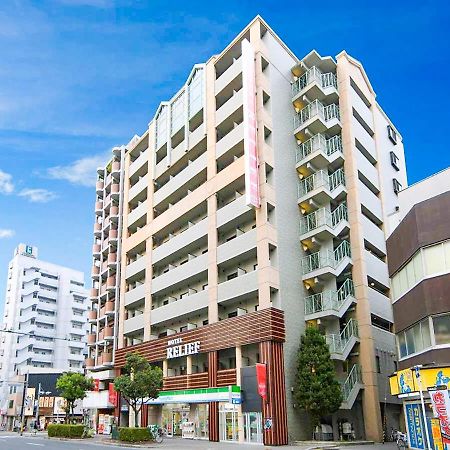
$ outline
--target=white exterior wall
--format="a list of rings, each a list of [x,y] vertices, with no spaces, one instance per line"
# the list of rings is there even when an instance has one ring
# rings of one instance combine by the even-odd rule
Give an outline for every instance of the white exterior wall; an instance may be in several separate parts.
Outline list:
[[[37,259],[37,248],[33,247],[33,256],[28,256],[24,253],[25,247],[22,243],[9,265],[2,329],[24,332],[25,336],[6,332],[1,333],[0,350],[1,358],[0,380],[12,380],[17,373],[24,373],[29,368],[38,368],[81,371],[86,351],[87,313],[87,292],[84,288],[84,273]],[[5,409],[9,386],[5,382],[0,389],[0,409]],[[32,337],[28,334],[33,334],[38,337]]]

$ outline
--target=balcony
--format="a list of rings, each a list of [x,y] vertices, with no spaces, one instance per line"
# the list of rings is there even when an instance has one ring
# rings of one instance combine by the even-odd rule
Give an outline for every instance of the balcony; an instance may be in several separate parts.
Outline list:
[[[368,291],[368,298],[370,306],[370,311],[374,314],[387,320],[391,322],[394,322],[391,302],[389,297],[376,290],[369,286]]]
[[[355,344],[359,341],[359,337],[358,322],[354,319],[350,319],[347,323],[343,330],[338,334],[328,334],[325,336],[327,344],[329,345],[330,349],[331,358],[343,361],[346,360]]]
[[[90,291],[90,297],[93,298],[97,298],[99,293],[99,292],[98,288],[91,288]]]
[[[188,134],[188,148],[191,149],[195,147],[206,135],[206,128],[204,123]]]
[[[241,123],[235,127],[227,134],[221,139],[217,142],[216,147],[216,158],[218,159],[222,156],[229,150],[236,146],[240,142],[244,139],[244,131],[243,127],[245,126]]]
[[[313,66],[298,78],[292,85],[292,92],[293,102],[305,95],[309,98],[320,99],[333,94],[337,97],[337,78],[336,74],[332,72],[324,73],[317,67]]]
[[[96,201],[95,204],[95,214],[98,215],[102,215],[103,211],[103,201]]]
[[[246,199],[244,194],[217,210],[217,228],[219,228],[233,220],[239,219],[242,216],[246,214],[251,214],[252,212],[251,208],[246,205]]]
[[[134,332],[143,330],[144,328],[144,313],[128,319],[124,321],[123,327],[123,333],[126,334],[134,333]]]
[[[330,132],[330,134],[336,133],[341,129],[340,118],[340,110],[338,105],[334,103],[326,106],[316,99],[298,112],[294,119],[294,133],[297,137],[304,138],[308,135],[315,135],[321,133]]]
[[[133,289],[125,293],[125,306],[130,306],[137,302],[142,301],[145,299],[145,284],[141,284],[139,285]]]
[[[127,279],[136,275],[144,271],[145,271],[148,259],[145,255],[140,257],[135,261],[127,265],[125,271],[125,276]]]
[[[354,295],[354,287],[352,279],[347,279],[339,289],[335,291],[329,290],[309,296],[304,298],[305,314],[305,320],[313,320],[329,316],[333,316],[341,318],[352,304],[356,302]]]
[[[112,266],[116,264],[117,262],[117,253],[109,253],[108,256],[107,260],[107,264],[108,266]]]
[[[348,375],[346,379],[342,384],[343,403],[340,408],[343,409],[351,409],[353,405],[360,390],[364,387],[362,379],[362,375],[361,366],[358,364],[354,364]]]
[[[242,72],[242,58],[239,58],[233,61],[232,65],[225,70],[215,82],[215,96],[219,93],[233,80]]]
[[[119,214],[119,207],[117,206],[111,206],[110,211],[109,218],[110,216],[111,221],[116,222],[117,222]]]
[[[116,277],[114,276],[110,276],[107,278],[106,287],[108,290],[115,289],[116,285]]]
[[[118,230],[116,229],[111,229],[109,232],[108,236],[109,242],[112,242],[117,241],[118,237]]]
[[[137,159],[130,164],[128,174],[129,177],[133,176],[144,164],[147,164],[148,160],[148,156],[149,152],[147,151],[143,151],[145,152],[141,152],[141,153]]]
[[[363,229],[364,234],[364,238],[385,255],[387,251],[386,248],[386,241],[384,231],[376,225],[369,219],[365,215],[361,215],[361,221]]]
[[[97,311],[95,310],[92,310],[88,311],[88,320],[91,322],[95,322],[97,319]]]
[[[93,224],[95,225],[94,226],[93,231],[95,236],[98,237],[101,235],[102,228],[102,224],[97,222]]]
[[[115,176],[119,175],[120,171],[120,162],[118,161],[113,161],[111,165],[111,175]]]
[[[208,308],[208,290],[203,290],[176,300],[175,298],[173,301],[166,305],[153,309],[150,316],[152,326],[153,325],[158,325],[171,320],[175,317],[179,318],[182,317],[187,317],[194,313],[201,313],[199,312]]]
[[[104,184],[103,180],[98,180],[96,183],[96,194],[100,196],[101,195],[103,194]]]
[[[255,270],[239,276],[228,281],[223,282],[218,285],[218,303],[225,303],[229,301],[247,297],[258,293],[258,271]]]
[[[367,184],[371,185],[372,189],[378,192],[380,189],[378,174],[378,170],[361,151],[357,150],[355,152],[357,159],[357,164],[358,170],[365,180]]]
[[[157,277],[152,280],[152,294],[158,292],[186,281],[207,271],[208,258],[208,254],[203,254],[197,257],[194,257],[184,264],[180,265]]]
[[[95,258],[95,256],[99,256],[101,252],[101,248],[100,244],[93,244],[92,248],[92,252],[94,256]]]
[[[184,169],[172,178],[163,186],[159,190],[154,193],[154,204],[155,206],[159,204],[172,194],[174,193],[195,178],[200,172],[206,168],[207,162],[207,153],[205,152],[196,159],[188,164]]]
[[[313,166],[315,170],[320,169],[324,169],[330,166],[334,168],[343,164],[344,159],[343,152],[342,139],[340,134],[328,139],[322,134],[317,134],[299,145],[296,154],[296,168],[302,173],[308,172],[308,174]]]
[[[360,180],[358,180],[359,191],[360,195],[360,201],[361,205],[365,207],[373,219],[381,224],[383,221],[383,213],[380,199]]]
[[[302,241],[309,240],[313,237],[317,238],[319,242],[327,239],[336,237],[340,235],[349,228],[348,217],[348,212],[346,203],[342,203],[332,211],[331,211],[326,208],[321,208],[302,217],[300,221],[300,238]]]
[[[148,181],[147,176],[143,175],[132,187],[131,186],[128,192],[128,201],[132,201],[148,187]]]
[[[106,302],[104,306],[104,311],[105,315],[114,315],[115,311],[115,302],[110,300]]]
[[[256,234],[256,228],[249,231],[238,236],[233,239],[218,246],[217,251],[217,263],[220,264],[224,262],[234,258],[245,254],[249,254],[254,248],[255,250],[257,245]]]
[[[243,102],[243,88],[233,94],[216,112],[216,124],[220,124],[224,121],[233,113],[240,107],[242,106]]]
[[[370,156],[373,162],[375,162],[378,160],[377,156],[377,152],[374,139],[372,137],[360,123],[356,118],[352,117],[352,128],[354,135],[355,139],[359,142],[359,145],[363,147]]]
[[[87,335],[87,344],[90,345],[94,345],[96,342],[96,335],[95,333],[91,333]]]
[[[91,271],[91,278],[98,280],[98,279],[100,272],[100,267],[96,265],[93,265]]]
[[[86,358],[85,360],[85,364],[86,368],[93,368],[95,363],[94,359],[92,358]]]
[[[364,250],[364,254],[366,265],[367,275],[380,283],[387,288],[390,286],[389,281],[389,277],[388,273],[387,264],[372,253],[367,250]]]
[[[120,195],[120,184],[116,182],[113,182],[111,186],[111,194],[110,194],[112,198],[117,199]]]
[[[106,326],[102,331],[104,339],[107,340],[112,340],[114,337],[114,331],[113,327],[109,326]]]
[[[112,352],[103,352],[101,356],[99,358],[99,365],[100,363],[103,365],[112,365]]]
[[[342,273],[351,262],[351,251],[349,242],[344,240],[335,250],[324,250],[313,253],[302,259],[302,268],[303,280],[306,280],[314,278],[324,278],[335,277]]]
[[[298,188],[298,202],[306,210],[328,203],[332,200],[336,200],[344,196],[345,190],[345,176],[343,168],[341,168],[329,175],[326,170],[321,170],[299,181]]]
[[[174,236],[153,250],[152,257],[153,264],[154,263],[158,262],[178,252],[189,244],[193,244],[208,234],[208,219],[205,218],[194,224],[190,224],[187,229]]]
[[[140,219],[145,216],[146,216],[148,210],[148,206],[147,201],[145,201],[141,203],[128,214],[128,217],[127,226],[131,226],[137,222]]]

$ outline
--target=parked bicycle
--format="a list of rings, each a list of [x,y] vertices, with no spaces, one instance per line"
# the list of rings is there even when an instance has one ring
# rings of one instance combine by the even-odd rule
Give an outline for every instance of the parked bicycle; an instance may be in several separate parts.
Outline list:
[[[158,425],[149,425],[148,428],[150,434],[154,440],[154,441],[158,443],[162,443],[164,439],[165,434],[166,434],[165,430]]]
[[[403,433],[399,431],[396,431],[394,435],[398,450],[404,450],[408,448],[407,438],[406,434]]]

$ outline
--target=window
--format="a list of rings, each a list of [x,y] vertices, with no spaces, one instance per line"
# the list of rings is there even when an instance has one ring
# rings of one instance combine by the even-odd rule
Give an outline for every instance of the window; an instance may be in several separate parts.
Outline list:
[[[402,187],[401,183],[396,179],[395,178],[392,180],[393,184],[393,189],[395,194],[397,194],[401,191]]]
[[[403,357],[419,352],[431,346],[431,342],[429,324],[428,318],[418,323],[406,330],[398,334],[397,338],[400,356]],[[449,326],[450,324],[450,315],[449,317]],[[449,328],[449,334],[450,332],[450,326]]]
[[[237,315],[237,311],[233,311],[233,312],[228,313],[228,318],[230,318],[237,317],[238,313]]]
[[[399,162],[399,159],[396,154],[392,151],[390,153],[390,161],[393,168],[398,171],[400,170],[398,162]]]
[[[376,367],[377,373],[381,373],[381,369],[380,356],[376,355],[375,357],[376,363]]]
[[[433,322],[434,334],[436,345],[450,344],[450,315],[446,314],[441,316],[433,317]]]
[[[227,276],[227,280],[230,280],[235,278],[238,277],[238,273],[236,272],[234,272],[232,273]]]
[[[398,144],[397,143],[397,134],[395,130],[393,129],[391,125],[389,125],[387,126],[388,136],[389,138],[394,145]]]
[[[205,325],[203,326],[208,325],[208,320],[206,319],[207,320],[203,320],[203,325]]]

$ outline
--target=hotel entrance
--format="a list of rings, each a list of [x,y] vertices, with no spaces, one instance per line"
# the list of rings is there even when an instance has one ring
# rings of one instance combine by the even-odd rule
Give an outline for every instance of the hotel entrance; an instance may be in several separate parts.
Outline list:
[[[226,403],[220,405],[219,414],[219,431],[220,441],[238,441],[238,411],[236,406],[231,404],[224,404]]]
[[[262,427],[262,414],[259,412],[249,412],[244,414],[244,438],[246,442],[251,443],[258,443],[263,444]]]
[[[190,409],[189,405],[185,404],[170,404],[168,405],[163,405],[162,412],[162,426],[166,431],[168,437],[182,436],[183,423],[188,422],[189,411]]]

